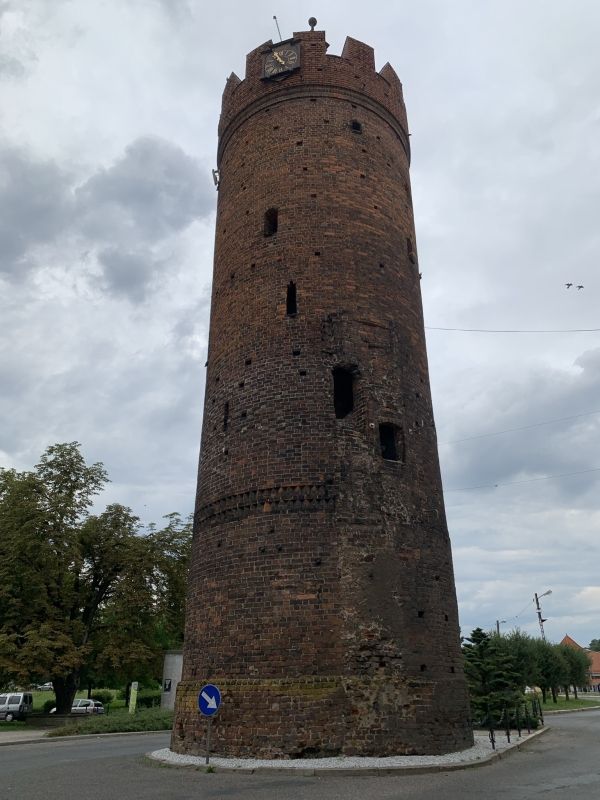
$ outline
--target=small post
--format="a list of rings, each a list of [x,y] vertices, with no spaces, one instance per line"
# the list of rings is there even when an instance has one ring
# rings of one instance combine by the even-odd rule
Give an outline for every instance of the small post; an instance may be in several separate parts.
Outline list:
[[[206,750],[206,757],[205,762],[207,766],[209,764],[210,754],[210,749],[211,729],[212,717],[207,717],[207,727]]]
[[[518,702],[515,706],[515,716],[516,726],[518,734],[518,737],[521,738],[521,726],[520,719],[519,706]]]
[[[493,719],[492,715],[490,711],[489,704],[487,704],[487,709],[489,732],[489,739],[493,750],[495,750],[495,735],[494,728]]]
[[[507,743],[510,743],[511,739],[510,722],[510,718],[508,712],[508,707],[506,703],[504,705],[505,731],[506,730]]]

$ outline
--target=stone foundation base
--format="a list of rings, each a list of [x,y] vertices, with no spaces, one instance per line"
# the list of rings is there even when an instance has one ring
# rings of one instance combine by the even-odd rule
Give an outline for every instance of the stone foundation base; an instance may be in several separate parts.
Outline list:
[[[473,745],[473,735],[469,719],[463,715],[468,703],[456,685],[449,681],[443,683],[383,675],[376,678],[357,678],[338,676],[283,679],[235,679],[212,676],[210,680],[181,682],[177,690],[176,715],[171,744],[173,752],[200,755],[205,752],[207,720],[198,711],[197,698],[201,688],[207,681],[218,686],[222,694],[222,703],[217,715],[212,718],[211,750],[215,755],[264,758],[310,758],[340,755],[382,756],[395,755],[438,755],[465,749]]]

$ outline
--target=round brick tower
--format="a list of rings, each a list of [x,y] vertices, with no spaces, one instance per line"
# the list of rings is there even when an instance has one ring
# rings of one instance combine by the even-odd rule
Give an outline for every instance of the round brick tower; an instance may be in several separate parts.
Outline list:
[[[224,701],[211,729],[215,754],[272,757],[344,754],[436,754],[466,748],[473,743],[461,653],[450,544],[445,517],[429,383],[409,178],[410,150],[401,84],[389,63],[376,73],[372,48],[348,37],[341,56],[328,55],[324,32],[312,30],[275,45],[269,41],[249,54],[244,81],[232,73],[224,90],[218,149],[219,188],[208,364],[183,667],[171,747],[178,752],[203,753],[206,724],[197,711],[197,692],[206,681],[219,685]]]

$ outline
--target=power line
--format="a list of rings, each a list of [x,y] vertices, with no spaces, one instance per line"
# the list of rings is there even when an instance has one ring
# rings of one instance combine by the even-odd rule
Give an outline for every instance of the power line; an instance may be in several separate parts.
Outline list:
[[[591,473],[600,471],[600,467],[583,470],[553,475],[541,476],[536,478],[526,479],[520,481],[492,484],[485,484],[467,487],[463,487],[456,489],[450,489],[444,491],[449,492],[467,491],[481,489],[492,489],[502,487],[522,484],[572,476]]]
[[[591,332],[600,332],[600,328],[584,329],[511,329],[489,329],[467,328],[425,326],[425,329],[430,330],[447,331],[470,332],[493,333],[530,333],[537,334],[560,333]]]
[[[566,421],[600,413],[600,410],[594,410],[594,411],[552,419],[532,424],[494,432],[475,435],[455,440],[445,442],[441,442],[438,444],[453,444],[471,440],[483,438],[500,435],[506,433],[520,431],[564,421]]]

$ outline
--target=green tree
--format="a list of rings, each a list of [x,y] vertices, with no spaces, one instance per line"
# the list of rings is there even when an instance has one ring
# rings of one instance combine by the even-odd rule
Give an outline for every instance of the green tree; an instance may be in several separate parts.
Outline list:
[[[139,522],[129,509],[115,503],[98,515],[90,515],[91,502],[108,480],[102,464],[86,465],[77,442],[50,446],[32,472],[0,471],[0,672],[21,683],[52,678],[59,713],[68,712],[81,681],[93,683],[110,671],[122,678],[146,672],[159,676],[161,649],[179,641],[182,634],[182,608],[181,587],[185,581],[190,536],[189,523],[172,516],[166,528],[142,537]],[[169,535],[174,539],[169,550]]]
[[[589,649],[593,651],[600,652],[600,639],[595,638],[593,639],[592,639],[589,645]]]
[[[559,646],[552,644],[541,639],[535,639],[535,644],[538,669],[538,683],[542,691],[543,701],[546,702],[547,696],[547,692],[550,691],[554,702],[557,703],[557,698],[558,688],[568,683],[569,677],[569,666]]]
[[[471,637],[465,640],[463,647],[465,662],[465,671],[469,687],[471,703],[475,719],[479,721],[486,720],[491,713],[498,722],[506,706],[511,707],[521,697],[520,684],[520,677],[514,657],[505,638],[497,635],[485,633],[480,627],[471,632]]]
[[[588,682],[588,675],[590,664],[590,659],[588,655],[585,651],[564,645],[558,645],[561,653],[567,665],[567,680],[564,687],[566,698],[569,699],[569,686],[573,687],[575,698],[577,698],[577,687],[585,686]]]

